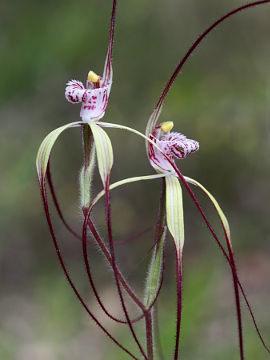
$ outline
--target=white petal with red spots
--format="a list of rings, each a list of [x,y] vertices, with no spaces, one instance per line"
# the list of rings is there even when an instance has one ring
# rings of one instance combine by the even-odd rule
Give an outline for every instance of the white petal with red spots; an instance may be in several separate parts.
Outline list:
[[[153,140],[162,151],[174,162],[174,157],[180,159],[184,159],[189,155],[199,150],[199,144],[196,140],[188,139],[184,134],[174,132],[166,134],[162,132],[160,125],[157,125],[150,136],[151,140]],[[174,172],[173,168],[164,155],[155,147],[151,143],[148,146],[148,154],[151,165],[159,172]]]
[[[95,121],[101,119],[104,115],[108,104],[108,100],[112,83],[111,81],[100,81],[100,87],[96,87],[87,80],[87,88],[85,88],[83,84],[79,81],[73,80],[68,82],[66,87],[65,94],[66,99],[70,102],[74,104],[78,103],[82,103],[80,114],[81,118],[85,122]]]

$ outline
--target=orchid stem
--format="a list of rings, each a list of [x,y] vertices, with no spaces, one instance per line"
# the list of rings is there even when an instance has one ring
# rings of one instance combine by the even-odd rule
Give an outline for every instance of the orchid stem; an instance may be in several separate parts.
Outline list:
[[[100,322],[90,310],[87,305],[82,298],[71,278],[67,269],[60,251],[58,243],[53,227],[50,215],[47,197],[45,185],[45,178],[41,178],[40,185],[41,183],[41,192],[43,203],[44,208],[47,221],[50,231],[58,259],[65,275],[70,285],[76,296],[88,314],[96,324],[115,344],[129,355],[132,359],[139,360],[132,353],[119,343],[109,332]]]
[[[106,246],[104,242],[97,231],[91,219],[89,217],[88,224],[89,228],[101,250],[110,265],[112,266],[112,259],[109,251]],[[119,279],[123,287],[129,296],[134,302],[143,312],[145,311],[145,307],[141,301],[138,298],[124,277],[121,272],[116,265],[116,267]]]
[[[91,141],[92,136],[91,131],[91,130],[88,124],[84,124],[82,127],[82,139],[84,151],[84,163],[85,169],[89,166],[90,162]]]
[[[110,265],[113,267],[113,260],[111,255],[104,242],[101,238],[92,221],[90,217],[90,212],[88,215],[89,217],[87,222],[90,230],[100,248]],[[92,137],[91,130],[88,124],[83,126],[83,136],[82,134],[84,153],[85,167],[89,166],[90,156],[92,143],[91,140]],[[130,287],[125,279],[116,265],[116,270],[120,280],[123,286],[130,297],[139,308],[144,312],[145,308],[141,301],[138,298],[134,292]],[[89,265],[87,253],[87,248],[86,244],[83,244],[83,251],[85,263],[89,280],[92,286],[92,278]],[[89,209],[83,209],[84,215],[86,218]]]
[[[49,160],[47,170],[47,178],[49,187],[52,197],[54,205],[61,220],[71,234],[80,241],[82,241],[82,237],[72,229],[65,219],[59,204],[58,200],[53,183],[51,174],[50,169],[50,162]],[[91,219],[89,217],[88,223],[89,229],[93,236],[96,242],[106,259],[111,266],[111,259],[109,251],[106,246],[104,242],[97,231]],[[127,293],[137,306],[144,312],[145,308],[143,304],[136,295],[130,286],[127,281],[121,273],[118,268],[119,277],[120,281],[121,281],[122,285]],[[149,228],[143,231],[143,233],[151,229]],[[90,244],[90,240],[87,240],[87,243]]]
[[[174,360],[178,360],[179,346],[181,330],[182,309],[182,257],[179,253],[177,249],[175,249],[176,251],[176,258],[177,284],[177,315],[176,334],[175,347],[174,356]]]
[[[137,337],[130,319],[124,299],[121,287],[119,280],[119,276],[117,271],[115,255],[114,248],[112,233],[111,215],[110,198],[109,181],[110,183],[110,175],[108,175],[108,176],[105,183],[105,204],[106,212],[107,226],[109,242],[110,254],[111,254],[113,273],[114,271],[115,280],[120,300],[121,304],[132,335],[140,351],[144,358],[145,359],[147,360],[147,357]]]
[[[226,232],[224,232],[229,253],[230,260],[231,264],[231,269],[233,280],[234,289],[237,315],[238,332],[239,336],[239,342],[240,356],[241,360],[244,360],[244,355],[243,336],[242,323],[241,306],[239,293],[238,280],[236,265],[235,263],[233,250],[229,239]]]
[[[152,360],[154,359],[153,340],[153,327],[152,314],[152,310],[148,310],[145,314],[145,321],[146,331],[147,349],[147,358],[148,360]]]
[[[225,253],[230,265],[233,276],[233,280],[235,293],[236,307],[237,312],[238,328],[239,345],[240,355],[240,360],[244,360],[243,337],[242,326],[242,322],[240,302],[238,287],[236,283],[239,282],[236,269],[232,251],[231,250],[229,245],[229,257],[225,251]],[[175,170],[179,178],[184,185],[192,199],[198,209],[204,220],[208,228],[219,245],[221,249],[223,248],[215,232],[210,224],[199,203],[192,190],[182,174],[179,170],[175,165],[171,163]]]
[[[105,200],[106,214],[107,224],[109,243],[111,262],[112,267],[120,300],[126,319],[132,335],[135,341],[138,346],[140,351],[145,359],[147,358],[143,349],[136,335],[130,318],[127,310],[122,292],[119,278],[119,274],[115,260],[114,247],[112,236],[111,217],[110,203],[109,182],[109,175],[105,185]],[[83,125],[83,131],[82,135],[83,141],[85,168],[89,167],[90,161],[90,157],[92,141],[92,137],[91,130],[88,124]],[[98,301],[99,299],[98,295],[94,288],[87,255],[87,248],[86,244],[87,228],[88,221],[87,217],[91,215],[89,210],[89,215],[87,209],[84,209],[84,213],[85,219],[83,227],[83,244],[82,242],[83,249],[84,259],[90,283],[93,289],[97,299]],[[103,311],[108,315],[108,313],[104,307],[102,306]],[[99,300],[99,304],[102,305],[102,304]]]
[[[74,231],[68,223],[64,217],[57,198],[53,182],[51,174],[50,163],[50,159],[48,162],[47,171],[46,176],[47,174],[47,179],[49,187],[53,201],[54,204],[57,212],[62,222],[67,229],[73,236],[79,240],[81,240],[81,236]]]
[[[96,288],[92,274],[90,269],[90,265],[88,257],[86,235],[87,235],[86,231],[83,235],[82,247],[84,260],[89,281],[97,301],[104,312],[110,319],[115,321],[115,322],[123,324],[127,324],[127,321],[117,318],[110,313],[105,307],[100,297]],[[143,314],[131,321],[133,323],[138,321],[144,317],[144,314]],[[84,214],[86,217],[87,211],[85,209]]]

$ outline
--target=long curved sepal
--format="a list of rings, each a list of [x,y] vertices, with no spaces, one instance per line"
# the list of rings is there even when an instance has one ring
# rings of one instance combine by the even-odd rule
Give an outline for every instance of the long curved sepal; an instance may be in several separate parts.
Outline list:
[[[70,128],[75,127],[81,126],[83,123],[79,121],[80,122],[75,122],[67,124],[56,129],[51,132],[45,137],[40,146],[37,154],[36,161],[36,166],[40,184],[43,180],[44,181],[50,156],[50,154],[55,143],[61,133]]]
[[[199,188],[206,194],[208,198],[216,210],[222,224],[224,232],[228,247],[231,247],[231,251],[233,251],[229,224],[227,219],[224,213],[219,204],[212,194],[201,184],[197,181],[193,179],[188,177],[184,177],[186,181]],[[252,320],[257,334],[262,344],[266,351],[270,354],[270,349],[267,345],[263,337],[259,328],[254,314],[243,287],[237,275],[237,283],[244,299]],[[229,256],[226,252],[221,243],[219,245],[225,257],[230,264],[230,260],[231,261]]]

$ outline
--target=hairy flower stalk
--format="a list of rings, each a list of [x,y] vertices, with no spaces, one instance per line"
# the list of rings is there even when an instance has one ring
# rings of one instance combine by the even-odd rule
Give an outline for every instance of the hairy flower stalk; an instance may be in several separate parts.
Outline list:
[[[182,160],[199,149],[199,145],[196,141],[188,139],[182,134],[171,132],[173,126],[173,122],[164,122],[154,127],[148,137],[159,147],[154,147],[151,143],[147,142],[148,157],[151,165],[158,172],[166,174],[166,211],[168,228],[175,242],[176,258],[177,288],[177,313],[176,334],[176,338],[174,355],[174,359],[178,359],[179,344],[182,313],[182,256],[184,241],[184,223],[182,197],[182,192],[181,187],[175,175],[175,171],[171,164],[174,164],[174,156]],[[169,157],[170,162],[166,161]],[[163,150],[161,153],[159,149]]]
[[[125,303],[124,299],[119,280],[116,269],[115,255],[114,248],[112,233],[111,214],[110,196],[109,185],[109,178],[108,178],[105,184],[105,202],[106,210],[107,226],[109,242],[110,250],[112,258],[112,264],[115,276],[115,279],[118,291],[122,306],[123,309],[131,332],[133,337],[135,340],[139,348],[141,353],[146,360],[148,358],[147,357],[135,333],[135,331],[130,320],[128,312]],[[146,317],[146,322],[147,320],[147,315]]]
[[[51,177],[51,173],[49,176],[49,166],[48,168],[47,177],[49,186],[53,199],[54,204],[59,216],[63,223],[73,236],[77,238],[81,241],[82,240],[81,236],[76,233],[70,226],[66,221],[63,214],[59,204],[53,184]],[[92,221],[89,216],[88,221],[88,226],[91,232],[99,247],[109,264],[112,265],[112,262],[109,250],[100,236]],[[143,304],[137,297],[126,281],[119,269],[117,268],[119,278],[122,285],[126,292],[136,305],[137,305],[143,312],[145,308]],[[120,323],[127,324],[127,321],[117,319],[106,310],[95,288],[94,281],[92,275],[88,275],[91,277],[91,285],[93,285],[93,290],[101,307],[108,316],[113,320]],[[83,252],[85,257],[85,261],[87,269],[87,273],[90,272],[90,265],[88,260],[87,249],[87,229],[86,227],[83,236]],[[145,315],[143,314],[131,321],[133,323],[139,321]],[[150,309],[154,306],[157,296],[156,296],[149,308]],[[95,202],[89,207],[91,211]]]

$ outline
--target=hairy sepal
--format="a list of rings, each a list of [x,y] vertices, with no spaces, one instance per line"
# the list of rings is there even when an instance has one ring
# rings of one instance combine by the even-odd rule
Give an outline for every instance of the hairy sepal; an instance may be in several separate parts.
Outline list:
[[[96,151],[97,157],[98,167],[101,179],[104,187],[105,187],[106,182],[111,171],[111,169],[113,165],[113,151],[111,142],[108,136],[104,130],[99,126],[95,123],[90,123],[89,125],[93,134]]]
[[[184,242],[184,219],[183,208],[182,191],[181,186],[177,177],[171,175],[166,177],[166,204],[167,224],[169,231],[174,239],[177,252],[181,259]]]
[[[73,122],[60,127],[54,130],[45,137],[40,146],[37,154],[36,163],[37,171],[40,183],[45,180],[45,176],[47,169],[48,163],[52,149],[56,141],[62,132],[68,129],[73,127],[77,127],[82,125],[82,122]]]
[[[149,309],[155,300],[159,291],[162,274],[163,262],[163,252],[166,235],[167,229],[165,226],[161,239],[155,246],[155,250],[154,250],[150,264],[146,281],[145,294],[145,300],[144,302],[147,309]]]

